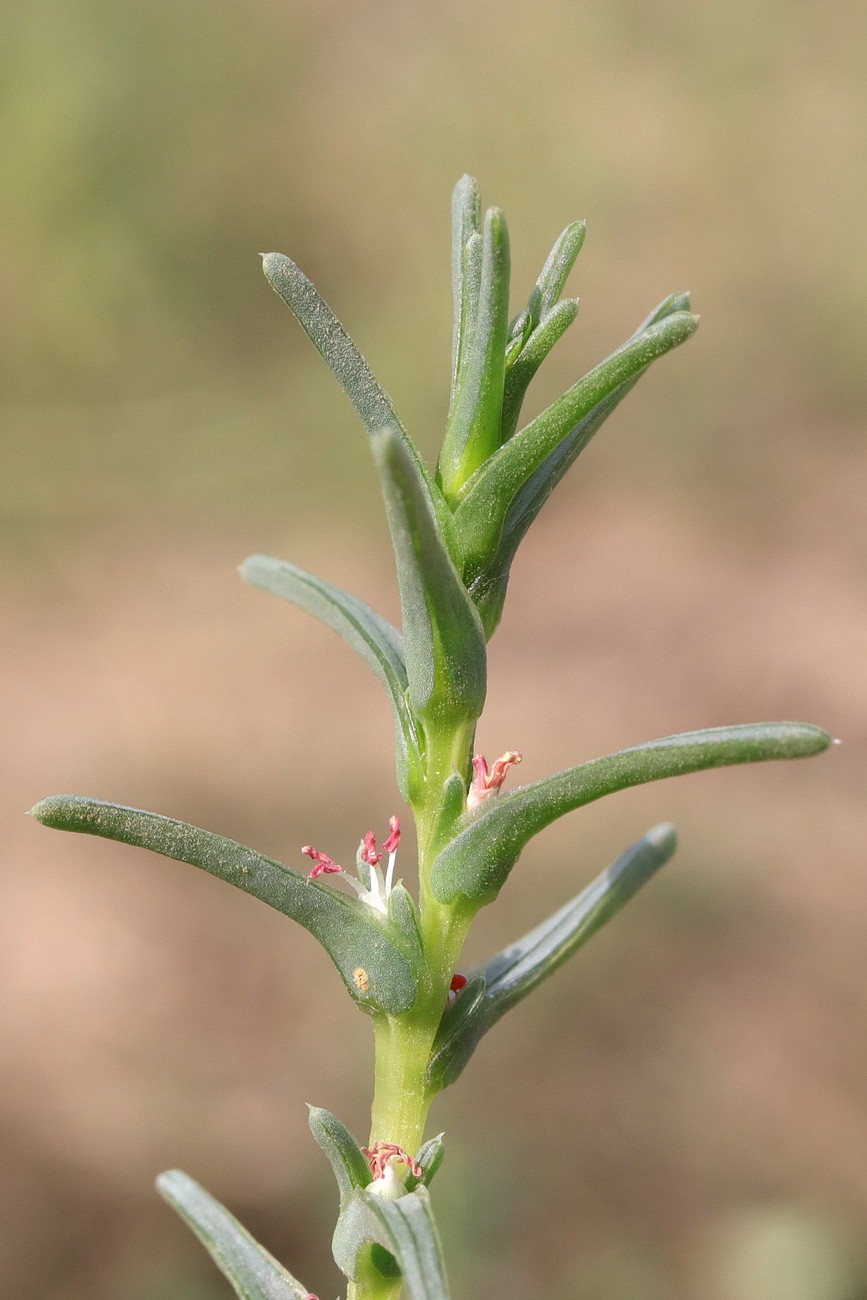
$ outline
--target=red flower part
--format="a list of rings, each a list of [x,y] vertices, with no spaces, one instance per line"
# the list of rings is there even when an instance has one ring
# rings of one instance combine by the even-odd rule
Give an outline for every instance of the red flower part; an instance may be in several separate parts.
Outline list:
[[[489,770],[486,759],[481,755],[474,756],[472,763],[474,770],[474,775],[467,798],[468,808],[474,808],[499,791],[511,766],[519,764],[522,760],[522,754],[516,751],[506,751]]]
[[[371,830],[365,834],[362,848],[359,855],[362,860],[371,867],[375,867],[382,860],[383,854],[377,850],[375,835]]]
[[[396,852],[400,844],[401,834],[399,818],[393,815],[389,820],[389,825],[390,833],[383,845],[383,853],[390,854]]]
[[[302,847],[301,852],[314,860],[315,864],[313,868],[308,874],[308,879],[313,879],[327,873],[340,873],[343,869],[326,855],[308,845]]]
[[[374,1180],[385,1178],[389,1160],[394,1159],[399,1160],[405,1164],[413,1176],[420,1179],[423,1175],[423,1171],[420,1165],[400,1146],[382,1141],[376,1141],[372,1148],[361,1147],[362,1151],[368,1160]]]
[[[466,986],[468,982],[468,977],[461,973],[456,972],[453,977],[450,986],[450,991],[456,993],[458,992]]]

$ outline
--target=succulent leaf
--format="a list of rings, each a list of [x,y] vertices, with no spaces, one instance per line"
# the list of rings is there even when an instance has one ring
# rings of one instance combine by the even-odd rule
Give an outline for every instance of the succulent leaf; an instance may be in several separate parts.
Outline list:
[[[173,1170],[160,1175],[156,1181],[158,1191],[194,1232],[241,1300],[307,1300],[309,1291],[256,1241],[228,1210],[183,1171]]]
[[[341,1211],[345,1208],[355,1191],[368,1185],[372,1177],[368,1162],[359,1145],[351,1133],[333,1113],[323,1108],[309,1106],[309,1126],[314,1138],[329,1160],[338,1183]]]
[[[726,765],[811,756],[825,750],[833,739],[823,729],[804,723],[781,722],[717,728],[665,737],[578,765],[488,802],[466,820],[465,826],[438,856],[431,870],[432,893],[442,903],[452,903],[462,894],[476,906],[493,901],[525,845],[536,834],[560,816],[613,792],[652,781]]]
[[[461,338],[461,350],[454,397],[438,466],[438,480],[448,501],[456,500],[463,484],[499,446],[504,384],[505,351],[507,338],[510,265],[508,234],[504,213],[493,207],[485,216],[481,248],[481,266],[477,309],[470,314],[466,329]]]
[[[334,962],[349,992],[364,1010],[399,1014],[415,1004],[417,988],[410,962],[380,923],[374,909],[318,880],[311,880],[299,872],[244,845],[186,823],[148,812],[93,799],[62,795],[45,798],[30,811],[45,826],[99,836],[148,849],[169,858],[196,866],[257,898],[296,921],[317,938]]]
[[[454,1082],[462,1071],[483,1035],[510,1009],[542,983],[624,906],[643,884],[674,854],[677,841],[673,826],[662,823],[642,837],[575,898],[534,929],[484,963],[467,971],[468,984],[444,1013],[434,1046],[428,1071],[429,1090],[436,1092]]]
[[[358,413],[370,437],[387,426],[401,442],[414,465],[443,528],[448,526],[449,511],[417,448],[395,413],[392,403],[349,334],[310,280],[288,256],[277,253],[263,254],[263,269],[271,286],[289,307],[339,382]]]
[[[397,569],[403,620],[403,640],[410,699],[415,714],[426,721],[452,724],[477,719],[483,708],[486,689],[486,643],[478,613],[464,586],[443,539],[412,458],[391,430],[385,429],[373,438],[374,455],[379,467]]]
[[[586,234],[586,224],[583,220],[570,223],[557,239],[547,259],[529,299],[527,308],[535,326],[539,323],[558,301],[571,271],[583,245]]]
[[[376,1219],[387,1237],[385,1244],[393,1253],[397,1260],[411,1300],[448,1300],[449,1296],[440,1240],[426,1187],[420,1184],[416,1190],[393,1201],[377,1195],[368,1189],[358,1194],[372,1216]]]
[[[462,572],[482,573],[496,550],[511,506],[523,485],[531,478],[563,440],[602,402],[658,358],[687,340],[697,329],[698,318],[686,312],[677,312],[662,319],[631,339],[591,371],[542,413],[500,447],[461,489],[461,500],[454,514],[455,530],[462,557]]]
[[[463,348],[468,332],[468,323],[475,315],[478,285],[473,283],[473,277],[467,275],[467,249],[472,236],[479,233],[481,212],[478,182],[472,176],[464,175],[455,186],[452,197],[452,280],[454,311],[451,396],[454,401]]]
[[[404,797],[408,799],[420,780],[422,739],[407,699],[408,682],[401,635],[390,623],[361,600],[289,562],[264,555],[252,555],[239,569],[245,580],[252,585],[289,601],[312,614],[344,639],[378,678],[388,693],[394,711],[398,784]]]

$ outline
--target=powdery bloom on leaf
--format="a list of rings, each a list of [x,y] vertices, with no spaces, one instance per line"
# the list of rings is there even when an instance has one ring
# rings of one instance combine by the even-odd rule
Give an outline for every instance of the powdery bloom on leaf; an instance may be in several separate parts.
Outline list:
[[[487,799],[497,794],[503,783],[510,767],[519,764],[522,760],[522,754],[516,751],[508,751],[495,761],[490,769],[483,755],[475,755],[472,761],[474,773],[467,799],[467,809],[476,808]]]

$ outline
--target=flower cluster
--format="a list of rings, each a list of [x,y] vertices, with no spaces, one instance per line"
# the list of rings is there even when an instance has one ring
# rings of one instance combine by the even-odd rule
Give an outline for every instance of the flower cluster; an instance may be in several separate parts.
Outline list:
[[[384,915],[388,914],[388,899],[393,889],[396,854],[401,836],[399,817],[393,815],[389,821],[389,834],[379,851],[373,831],[367,832],[361,841],[357,855],[357,866],[360,879],[350,875],[327,855],[308,845],[302,847],[301,852],[311,858],[315,864],[308,874],[308,879],[314,879],[325,874],[336,874],[353,888],[361,900]],[[388,861],[384,877],[379,864],[387,854]]]
[[[481,755],[475,755],[472,761],[474,774],[467,798],[467,806],[471,811],[499,791],[511,766],[519,764],[522,760],[522,754],[515,751],[507,751],[488,768],[487,760]]]

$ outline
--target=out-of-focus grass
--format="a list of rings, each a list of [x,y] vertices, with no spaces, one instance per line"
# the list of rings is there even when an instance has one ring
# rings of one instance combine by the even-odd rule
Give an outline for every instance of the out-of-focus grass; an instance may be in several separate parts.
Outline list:
[[[539,998],[535,1013],[505,1022],[436,1113],[451,1141],[440,1196],[457,1293],[696,1299],[755,1293],[804,1223],[800,1300],[852,1300],[863,1293],[863,1263],[849,1230],[867,1214],[862,958],[867,932],[863,861],[867,536],[863,527],[866,287],[862,210],[867,153],[863,6],[844,3],[449,0],[439,3],[242,0],[33,0],[0,13],[0,403],[0,540],[8,607],[0,664],[5,682],[0,1127],[4,1136],[0,1278],[15,1300],[214,1300],[226,1290],[146,1186],[161,1166],[186,1163],[321,1295],[341,1288],[326,1251],[333,1190],[304,1129],[304,1099],[329,1105],[362,1132],[368,1095],[365,1029],[302,934],[191,872],[26,824],[20,810],[56,787],[160,807],[289,857],[307,839],[336,854],[393,810],[389,722],[374,682],[304,617],[237,586],[231,567],[250,549],[281,550],[394,612],[389,559],[365,441],[347,404],[258,269],[258,251],[287,251],[318,281],[430,452],[444,415],[449,353],[448,192],[465,169],[510,217],[517,303],[564,223],[584,215],[590,232],[573,279],[582,313],[533,391],[530,413],[619,342],[668,291],[690,287],[704,322],[697,338],[643,381],[553,500],[516,567],[514,598],[494,647],[485,749],[524,748],[527,777],[660,733],[766,715],[805,715],[844,734],[847,745],[816,766],[723,774],[626,795],[551,830],[480,925],[471,956],[482,955],[558,904],[647,825],[672,815],[685,842],[673,868]]]

